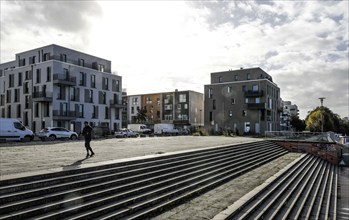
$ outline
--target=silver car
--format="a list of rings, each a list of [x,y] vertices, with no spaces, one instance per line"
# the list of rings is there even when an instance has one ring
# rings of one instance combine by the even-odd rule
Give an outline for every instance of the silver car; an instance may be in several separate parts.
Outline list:
[[[115,132],[115,136],[118,138],[134,137],[138,137],[139,135],[139,133],[134,131],[130,129],[122,128],[124,129],[121,129]]]
[[[68,139],[75,140],[78,138],[78,134],[76,132],[68,130],[68,129],[60,127],[48,127],[41,130],[41,131],[37,133],[37,136],[42,140],[47,140],[64,139]]]

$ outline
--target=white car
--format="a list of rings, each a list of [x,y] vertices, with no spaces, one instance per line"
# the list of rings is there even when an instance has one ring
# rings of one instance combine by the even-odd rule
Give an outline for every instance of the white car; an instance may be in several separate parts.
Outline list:
[[[130,129],[122,128],[124,129],[121,129],[116,132],[115,131],[115,136],[118,138],[135,137],[138,137],[139,135],[139,133],[134,131]]]
[[[76,140],[78,138],[78,134],[65,128],[59,127],[48,127],[41,130],[41,131],[37,133],[37,136],[42,140],[52,140],[65,138],[66,139]]]

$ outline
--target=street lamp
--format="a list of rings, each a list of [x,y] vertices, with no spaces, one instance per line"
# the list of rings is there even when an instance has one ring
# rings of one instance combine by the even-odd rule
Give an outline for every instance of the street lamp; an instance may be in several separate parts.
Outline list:
[[[200,109],[200,115],[199,128],[201,127],[201,119],[202,113],[202,109]]]
[[[326,98],[324,97],[320,97],[319,100],[320,98],[321,108],[320,106],[321,120],[321,132],[323,132],[324,117],[323,116],[323,100]]]

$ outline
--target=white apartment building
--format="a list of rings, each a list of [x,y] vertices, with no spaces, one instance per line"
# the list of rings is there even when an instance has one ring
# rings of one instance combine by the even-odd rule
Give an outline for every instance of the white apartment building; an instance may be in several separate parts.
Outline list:
[[[5,118],[16,118],[23,122],[24,125],[30,128],[33,132],[37,132],[45,127],[55,126],[64,127],[79,133],[82,131],[84,121],[88,121],[93,126],[106,126],[113,130],[121,128],[122,96],[122,77],[111,73],[111,61],[53,44],[17,54],[14,61],[0,64],[0,117]]]
[[[298,116],[299,114],[299,110],[297,105],[291,103],[291,101],[282,101],[282,105],[283,111],[280,117],[280,130],[285,131],[292,130],[292,127],[290,123],[291,121],[291,116]]]

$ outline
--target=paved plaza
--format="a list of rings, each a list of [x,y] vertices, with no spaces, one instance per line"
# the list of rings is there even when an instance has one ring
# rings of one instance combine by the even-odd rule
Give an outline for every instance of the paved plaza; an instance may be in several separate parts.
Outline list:
[[[72,140],[44,141],[37,141],[26,143],[15,142],[9,143],[0,143],[1,169],[1,179],[5,179],[23,176],[70,169],[74,169],[83,167],[116,162],[144,157],[151,157],[164,155],[166,153],[176,152],[211,147],[257,141],[262,139],[243,137],[201,136],[177,136],[173,137],[155,137],[133,138],[121,138],[99,139],[91,141],[91,145],[96,155],[85,159],[86,153],[83,140],[71,141]]]

